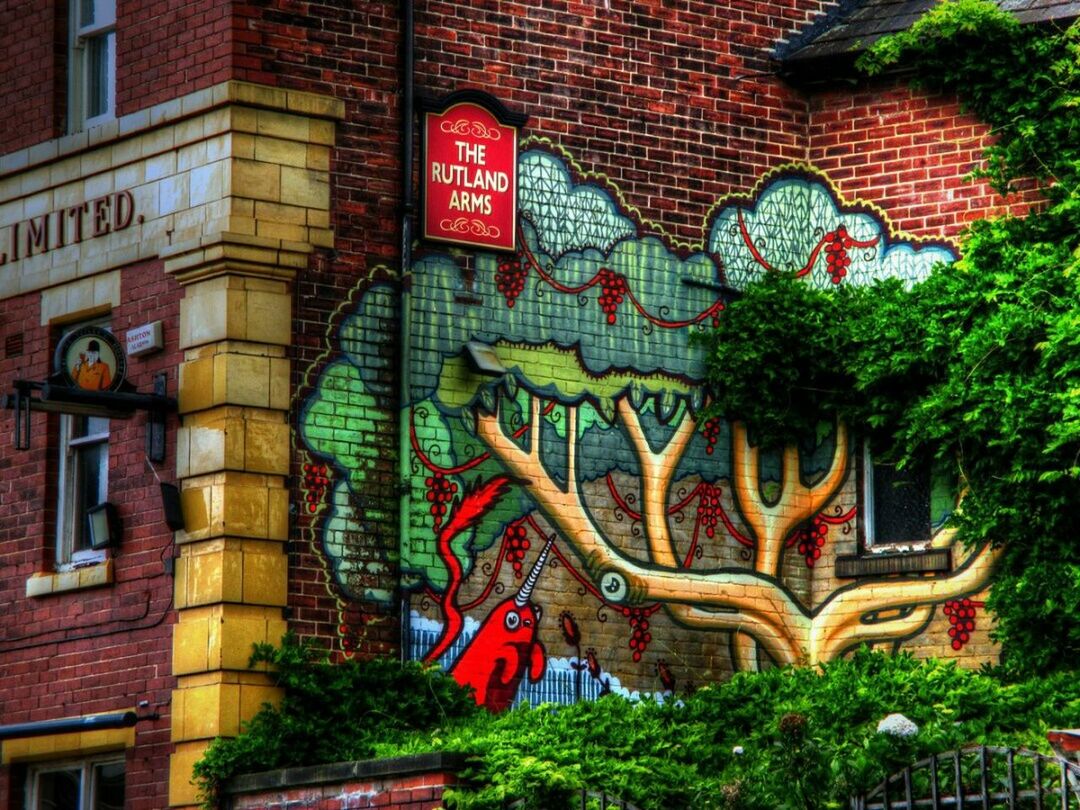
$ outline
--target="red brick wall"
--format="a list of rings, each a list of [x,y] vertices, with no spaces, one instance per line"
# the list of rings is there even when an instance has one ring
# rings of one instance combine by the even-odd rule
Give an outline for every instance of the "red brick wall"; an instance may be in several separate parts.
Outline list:
[[[0,628],[0,725],[135,709],[140,700],[149,703],[140,714],[159,713],[161,719],[142,721],[136,727],[137,752],[127,759],[128,810],[160,810],[168,773],[170,692],[175,682],[171,675],[171,626],[175,620],[172,577],[165,570],[173,554],[172,535],[163,522],[157,481],[145,458],[145,414],[111,422],[109,499],[117,504],[124,528],[122,544],[112,552],[115,582],[110,586],[30,598],[25,595],[26,582],[33,574],[51,571],[55,531],[56,415],[35,414],[32,419],[33,442],[27,451],[13,449],[11,412],[0,423],[0,602],[4,607],[4,620]],[[166,343],[172,350],[129,361],[128,379],[141,392],[151,391],[154,372],[167,371],[170,396],[176,396],[178,287],[156,262],[123,271],[122,304],[111,312],[112,330],[121,337],[127,329],[156,320],[163,320]],[[0,302],[0,376],[6,387],[15,379],[44,380],[51,368],[55,335],[40,324],[38,293]],[[170,416],[166,460],[154,465],[162,481],[175,481],[176,416]],[[19,784],[0,785],[0,807],[8,807],[9,792],[21,789]],[[13,349],[18,335],[22,336],[22,351],[4,352],[10,338]],[[4,777],[18,782],[18,771]]]
[[[970,114],[963,112],[955,98],[913,93],[905,85],[876,83],[853,92],[847,88],[814,94],[810,99],[807,160],[827,173],[845,195],[875,203],[887,212],[899,228],[924,238],[956,237],[965,226],[977,219],[1006,212],[1021,213],[1034,198],[1031,193],[1004,200],[983,181],[972,181],[966,176],[980,164],[983,151],[990,142],[987,127]]]
[[[383,760],[293,769],[241,777],[229,790],[228,806],[234,810],[291,810],[296,807],[311,810],[362,810],[369,807],[384,810],[434,810],[440,806],[444,789],[459,783],[454,769],[464,764],[458,761],[453,765],[437,763],[446,758],[439,755],[429,757],[421,756],[392,760]],[[429,768],[414,767],[413,762],[431,760],[437,764]]]
[[[116,111],[119,116],[222,82],[231,77],[231,36],[233,25],[232,4],[206,0],[178,3],[164,0],[117,0],[117,68]]]
[[[391,784],[375,782],[353,782],[336,785],[312,788],[303,787],[254,793],[235,798],[231,806],[235,810],[291,810],[300,806],[306,810],[362,810],[369,807],[381,810],[435,810],[441,806],[444,784],[432,784],[429,777],[410,777]]]
[[[66,83],[64,65],[66,58],[66,0],[8,0],[2,11],[3,24],[0,28],[0,51],[3,55],[3,79],[0,83],[0,107],[6,111],[0,153],[14,151],[61,134],[63,111],[66,99]]]
[[[418,19],[419,86],[434,94],[469,85],[485,89],[533,117],[524,132],[549,137],[569,149],[585,170],[606,175],[621,189],[629,203],[681,241],[700,242],[703,217],[718,197],[750,185],[769,167],[805,157],[801,134],[806,121],[806,105],[801,95],[772,78],[768,57],[781,35],[811,18],[826,3],[646,2],[589,2],[497,3],[448,2],[421,4]]]

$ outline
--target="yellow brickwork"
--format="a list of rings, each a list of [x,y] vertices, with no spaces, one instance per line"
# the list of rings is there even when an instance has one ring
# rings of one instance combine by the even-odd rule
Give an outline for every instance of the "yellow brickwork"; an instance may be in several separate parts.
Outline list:
[[[174,629],[173,644],[173,674],[184,675],[222,670],[246,670],[253,645],[259,643],[277,643],[287,629],[280,608],[218,603],[204,607],[192,607],[181,611],[180,620]]]
[[[175,214],[169,241],[158,253],[182,286],[179,345],[186,353],[179,369],[177,467],[187,528],[176,535],[180,550],[174,587],[178,618],[173,630],[173,741],[177,744],[170,766],[170,804],[191,806],[199,797],[189,777],[209,738],[237,734],[243,721],[280,694],[266,675],[247,670],[253,643],[278,642],[287,628],[282,609],[287,603],[288,569],[283,544],[288,538],[289,512],[291,365],[285,351],[292,343],[292,279],[306,267],[314,247],[332,245],[328,172],[335,120],[344,113],[340,101],[278,89],[230,82],[210,94],[224,108],[202,121],[201,139],[180,151],[176,171],[188,171],[183,185],[163,187],[171,203],[188,202],[189,210]],[[193,125],[184,131],[193,139],[201,132]]]
[[[222,406],[193,415],[179,431],[177,441],[177,472],[180,477],[185,478],[227,469],[282,475],[288,474],[289,454],[289,429],[284,413],[269,410]]]
[[[229,471],[185,479],[182,483],[181,496],[187,528],[177,534],[177,542],[182,543],[205,540],[223,536],[245,537],[286,541],[288,530],[288,495],[281,477]]]
[[[98,587],[112,583],[114,579],[113,561],[109,559],[99,563],[74,570],[48,573],[40,572],[31,575],[26,584],[26,596],[31,597],[43,596],[63,592]]]
[[[180,549],[181,555],[177,561],[176,588],[176,605],[178,609],[197,607],[219,603],[235,603],[283,607],[287,602],[287,559],[281,542],[230,538],[221,538],[197,543],[183,544]]]
[[[84,280],[120,266],[155,257],[169,258],[169,272],[180,272],[213,261],[232,263],[232,268],[216,267],[213,272],[240,271],[263,276],[271,266],[302,270],[311,247],[333,244],[329,224],[329,165],[336,121],[344,116],[344,105],[336,99],[236,82],[228,82],[124,117],[85,133],[54,140],[5,156],[9,172],[0,182],[0,228],[44,217],[54,224],[69,209],[93,202],[123,192],[135,207],[129,222],[90,237],[92,208],[87,209],[84,238],[57,240],[54,225],[50,245],[9,263],[0,279],[0,298]],[[285,219],[274,214],[260,221],[251,205],[256,201],[300,209]],[[233,236],[258,237],[271,244],[238,243]],[[89,298],[100,295],[90,282],[77,290]],[[308,218],[307,210],[320,212]]]
[[[7,740],[2,743],[2,753],[0,764],[7,765],[16,762],[82,757],[112,750],[121,750],[135,745],[135,727],[117,728],[30,737]]]
[[[284,348],[276,345],[245,342],[218,343],[204,350],[189,352],[187,360],[181,365],[179,377],[179,399],[181,412],[191,412],[227,405],[237,405],[286,411],[288,407],[290,378],[290,363],[285,357]]]
[[[292,338],[289,328],[289,313],[293,307],[286,282],[229,275],[223,278],[211,279],[188,287],[184,299],[180,301],[180,348],[199,347],[216,340],[244,340],[288,346]],[[275,206],[280,210],[286,206]]]
[[[179,743],[175,746],[174,753],[170,756],[168,801],[171,806],[199,807],[199,797],[198,790],[192,780],[194,765],[202,756],[209,744],[210,740],[198,740],[200,741]]]

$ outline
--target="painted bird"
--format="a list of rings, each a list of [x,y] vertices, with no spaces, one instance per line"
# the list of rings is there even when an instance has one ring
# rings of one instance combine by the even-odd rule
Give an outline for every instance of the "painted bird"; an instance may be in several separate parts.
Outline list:
[[[542,608],[530,600],[535,585],[544,566],[554,540],[553,536],[548,541],[533,565],[525,581],[515,596],[497,605],[485,619],[474,637],[448,671],[459,684],[474,687],[477,703],[494,712],[510,708],[524,676],[534,683],[542,678],[546,667],[546,652],[537,635]]]

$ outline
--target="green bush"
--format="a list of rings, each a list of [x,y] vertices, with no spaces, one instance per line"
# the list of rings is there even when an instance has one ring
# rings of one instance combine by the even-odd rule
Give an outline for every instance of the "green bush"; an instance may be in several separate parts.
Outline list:
[[[519,799],[527,810],[565,806],[570,793],[581,788],[606,791],[648,810],[784,810],[843,807],[850,794],[870,788],[889,774],[924,756],[977,742],[1045,749],[1046,729],[1074,725],[1080,713],[1080,681],[1069,674],[1008,684],[994,673],[963,670],[953,664],[865,651],[819,668],[788,668],[736,675],[729,683],[708,686],[678,700],[636,703],[614,696],[568,706],[523,707],[495,716],[479,710],[451,678],[429,669],[387,661],[327,665],[290,640],[279,652],[260,648],[259,660],[274,662],[287,694],[279,710],[266,706],[235,740],[217,740],[196,768],[209,799],[223,779],[241,772],[366,757],[440,751],[466,753],[473,786],[448,792],[445,805],[456,810],[498,810]],[[919,734],[907,740],[876,733],[877,722],[898,711],[919,725]]]
[[[410,732],[478,714],[479,710],[469,693],[440,671],[416,662],[404,663],[388,659],[333,663],[318,648],[286,635],[279,649],[267,644],[256,645],[249,666],[271,665],[276,683],[285,690],[280,707],[265,705],[245,726],[240,737],[215,739],[194,770],[208,806],[215,802],[220,784],[231,775],[285,767],[372,758],[378,744],[386,744]]]

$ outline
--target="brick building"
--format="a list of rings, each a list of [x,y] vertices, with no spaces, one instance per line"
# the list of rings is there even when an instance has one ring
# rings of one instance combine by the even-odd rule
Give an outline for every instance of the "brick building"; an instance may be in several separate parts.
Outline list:
[[[955,549],[940,523],[954,505],[948,474],[927,473],[911,517],[895,516],[857,437],[836,426],[813,447],[765,453],[738,423],[702,419],[701,357],[688,336],[718,318],[729,290],[770,269],[799,270],[821,287],[897,274],[914,281],[954,252],[964,224],[1016,204],[965,178],[986,142],[986,131],[950,98],[914,94],[897,80],[855,80],[850,48],[910,22],[893,3],[580,0],[325,4],[276,0],[255,3],[11,0],[4,5],[2,102],[11,113],[0,139],[0,385],[8,410],[0,425],[0,736],[0,807],[119,806],[146,809],[197,804],[190,768],[213,736],[230,734],[275,692],[266,674],[246,668],[252,642],[277,640],[287,628],[324,639],[340,654],[389,654],[440,661],[494,709],[519,699],[571,699],[608,690],[652,694],[773,662],[826,660],[861,642],[985,661],[994,656],[979,609],[992,555]],[[453,92],[458,112],[490,109],[510,123],[518,209],[508,247],[493,249],[475,230],[448,241],[422,238],[420,181],[431,176],[420,134]],[[484,181],[467,179],[504,130],[469,129],[447,190],[461,227],[490,230]],[[111,376],[89,391],[80,370],[102,352]],[[1067,16],[1071,6],[1044,1],[1023,12],[1043,20]]]

